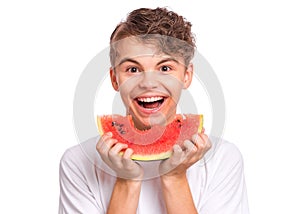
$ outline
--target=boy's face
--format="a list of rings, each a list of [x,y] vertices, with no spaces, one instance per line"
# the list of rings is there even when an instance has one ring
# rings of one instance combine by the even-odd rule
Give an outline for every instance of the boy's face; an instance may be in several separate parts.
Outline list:
[[[188,88],[191,82],[193,74],[193,67],[191,64],[186,67],[183,58],[167,55],[157,51],[160,50],[153,45],[145,44],[131,38],[121,40],[118,44],[118,55],[115,61],[115,67],[110,70],[112,85],[115,90],[119,91],[128,114],[132,115],[135,126],[139,129],[147,129],[152,125],[157,124],[164,125],[172,121],[176,113],[176,109],[181,93],[182,89]]]

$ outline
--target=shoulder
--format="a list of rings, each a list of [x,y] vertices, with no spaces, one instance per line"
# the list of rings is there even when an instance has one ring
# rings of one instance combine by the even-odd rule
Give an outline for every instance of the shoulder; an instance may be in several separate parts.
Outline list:
[[[60,164],[59,174],[60,190],[59,213],[104,213],[100,194],[103,189],[103,187],[99,185],[98,176],[96,166],[97,162],[99,162],[99,156],[97,156],[96,148],[97,136],[70,148],[66,150],[61,159]]]
[[[208,176],[207,178],[215,177],[215,175],[225,176],[229,173],[235,170],[242,172],[243,170],[243,160],[241,152],[235,144],[223,139],[219,137],[209,136],[212,145],[211,149],[207,152],[203,158],[195,164],[192,168],[196,170],[202,170],[202,173]]]
[[[238,148],[235,144],[221,138],[213,137],[209,137],[212,143],[212,147],[210,151],[205,155],[204,160],[204,165],[207,173],[210,178],[217,178],[222,179],[226,177],[232,177],[228,175],[231,175],[238,177],[242,176],[244,167],[242,154]]]
[[[235,144],[228,141],[222,138],[214,137],[215,136],[210,136],[210,139],[212,143],[212,146],[211,151],[208,152],[208,156],[207,159],[213,158],[215,161],[240,162],[244,161],[243,160],[241,152]]]
[[[98,158],[96,150],[96,144],[98,140],[99,137],[93,137],[79,144],[67,149],[64,153],[60,161],[60,165],[61,169],[65,169],[72,168],[72,169],[79,168],[84,168],[89,165],[94,165],[94,163]]]

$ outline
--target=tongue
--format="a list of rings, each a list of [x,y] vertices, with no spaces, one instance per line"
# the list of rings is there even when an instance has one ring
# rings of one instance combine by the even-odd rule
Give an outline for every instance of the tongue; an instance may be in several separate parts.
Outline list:
[[[156,102],[143,103],[143,107],[146,108],[153,109],[154,108],[158,108],[160,104],[160,103],[156,101]]]

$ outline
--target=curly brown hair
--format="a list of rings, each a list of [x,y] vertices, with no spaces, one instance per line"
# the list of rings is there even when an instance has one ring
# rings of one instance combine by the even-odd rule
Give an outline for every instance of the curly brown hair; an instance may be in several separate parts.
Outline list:
[[[128,37],[134,36],[146,43],[155,43],[161,52],[172,55],[177,55],[183,57],[186,65],[189,64],[194,54],[195,48],[195,40],[191,30],[191,23],[187,21],[181,16],[174,12],[170,11],[165,8],[159,8],[153,9],[145,8],[141,8],[133,11],[128,15],[126,20],[117,25],[110,38],[110,56],[111,64],[115,65],[115,59],[118,54],[116,47],[116,42]]]

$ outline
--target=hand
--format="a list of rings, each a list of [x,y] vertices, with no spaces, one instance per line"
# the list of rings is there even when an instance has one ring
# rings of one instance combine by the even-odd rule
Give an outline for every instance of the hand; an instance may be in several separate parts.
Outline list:
[[[201,133],[193,135],[191,140],[184,141],[183,147],[176,145],[173,146],[173,153],[171,157],[160,164],[160,174],[164,177],[176,177],[180,178],[186,175],[186,170],[195,163],[200,160],[211,147],[211,143],[207,135],[204,134],[204,128]]]
[[[135,180],[141,180],[143,177],[143,170],[141,166],[136,163],[132,160],[131,159],[131,155],[133,154],[133,150],[129,148],[127,144],[123,144],[116,141],[118,140],[112,138],[112,134],[113,133],[109,132],[104,134],[103,135],[98,142],[96,148],[102,159],[111,169],[115,171],[118,177],[126,179]],[[123,150],[124,151],[121,155],[120,152]]]

